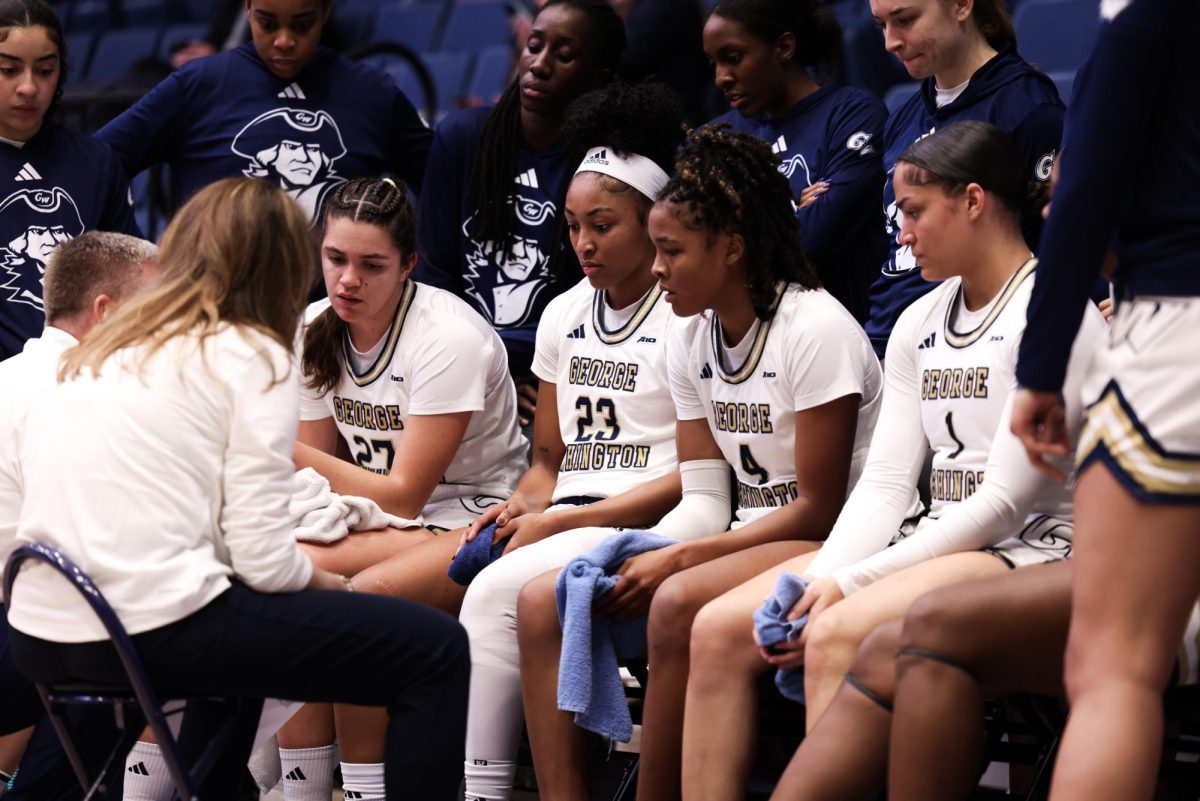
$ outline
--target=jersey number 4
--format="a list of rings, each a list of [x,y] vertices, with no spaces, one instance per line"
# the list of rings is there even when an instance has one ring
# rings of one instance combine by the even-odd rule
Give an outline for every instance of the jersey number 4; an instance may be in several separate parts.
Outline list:
[[[757,485],[762,486],[768,484],[770,480],[769,472],[759,464],[753,456],[749,446],[744,444],[740,446],[740,460],[743,471],[748,475],[753,476],[757,481]]]
[[[602,398],[593,402],[589,396],[579,396],[574,407],[579,413],[575,442],[588,442],[594,440],[600,442],[608,442],[615,441],[620,433],[614,402],[608,398]],[[601,426],[604,427],[594,431],[589,430]]]

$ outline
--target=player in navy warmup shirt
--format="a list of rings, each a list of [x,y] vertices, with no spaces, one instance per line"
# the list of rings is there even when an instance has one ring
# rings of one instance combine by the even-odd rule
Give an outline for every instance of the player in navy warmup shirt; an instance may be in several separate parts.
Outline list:
[[[350,178],[394,172],[419,191],[432,135],[408,100],[386,74],[318,45],[321,30],[329,16],[333,0],[250,0],[247,5],[253,42],[184,65],[96,135],[119,155],[129,177],[158,162],[172,166],[177,205],[219,177],[244,176],[272,179],[299,202],[312,219],[333,188]]]
[[[924,80],[919,90],[890,117],[885,131],[884,163],[890,174],[899,155],[914,141],[957,120],[975,119],[993,123],[1014,137],[1028,167],[1030,180],[1047,181],[1061,137],[1064,108],[1053,82],[1021,58],[1016,51],[1015,33],[1001,0],[977,0],[973,4],[960,0],[872,0],[872,14],[883,27],[886,47],[902,61],[911,76]],[[881,359],[893,326],[904,308],[936,285],[922,280],[912,251],[898,242],[901,214],[896,207],[891,180],[884,185],[884,214],[891,250],[870,291],[870,317],[866,329]],[[1029,219],[1022,227],[1028,243],[1036,251],[1040,220]]]
[[[867,319],[867,292],[887,251],[886,237],[874,206],[884,183],[882,147],[887,110],[879,100],[861,89],[817,84],[807,69],[827,64],[841,47],[841,29],[833,15],[816,0],[720,0],[704,27],[705,52],[716,68],[715,82],[734,109],[714,120],[767,141],[782,161],[780,171],[787,176],[796,201],[801,241],[823,284],[862,324]]]
[[[21,351],[26,340],[40,335],[44,324],[42,280],[48,258],[56,245],[89,230],[105,230],[141,236],[134,219],[127,181],[110,149],[44,118],[61,93],[66,73],[66,54],[61,23],[51,6],[30,0],[0,4],[0,27],[8,34],[0,48],[0,182],[0,361]]]
[[[418,219],[418,245],[421,257],[416,280],[456,292],[474,306],[498,331],[508,350],[510,369],[517,380],[522,419],[533,416],[528,391],[522,398],[522,379],[530,376],[536,326],[548,301],[581,278],[574,255],[565,251],[567,238],[559,232],[561,206],[567,183],[584,154],[572,152],[560,135],[568,104],[586,91],[608,81],[618,67],[625,44],[624,24],[605,0],[549,0],[536,17],[520,59],[520,75],[492,109],[472,109],[448,116],[438,127],[430,154],[427,190],[422,193]]]
[[[1200,375],[1194,350],[1200,323],[1200,106],[1195,103],[1200,67],[1194,44],[1200,33],[1200,6],[1190,0],[1107,0],[1099,6],[1102,21],[1093,54],[1079,77],[1064,144],[1065,159],[1047,226],[1018,366],[1013,428],[1037,464],[1074,446],[1078,473],[1075,495],[1078,542],[1072,586],[1072,615],[1063,676],[1072,707],[1055,772],[1050,798],[1135,801],[1153,796],[1163,735],[1161,692],[1169,680],[1177,651],[1194,661],[1194,640],[1179,652],[1180,637],[1200,587]],[[1117,307],[1106,349],[1099,354],[1082,396],[1090,405],[1078,444],[1068,442],[1061,423],[1064,364],[1106,249],[1112,246],[1117,258]],[[1119,189],[1112,186],[1110,166],[1134,164]]]

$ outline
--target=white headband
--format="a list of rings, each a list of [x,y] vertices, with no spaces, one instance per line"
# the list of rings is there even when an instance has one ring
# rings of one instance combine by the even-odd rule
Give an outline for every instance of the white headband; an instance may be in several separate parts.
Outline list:
[[[608,147],[594,147],[589,150],[575,174],[582,172],[597,172],[620,180],[637,190],[651,200],[656,200],[659,191],[667,184],[669,177],[665,171],[650,159],[636,154],[621,156]]]

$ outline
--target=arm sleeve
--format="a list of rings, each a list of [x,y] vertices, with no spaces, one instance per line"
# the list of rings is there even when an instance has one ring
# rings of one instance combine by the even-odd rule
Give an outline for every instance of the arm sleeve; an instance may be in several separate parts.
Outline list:
[[[865,218],[874,218],[885,179],[882,151],[883,145],[883,131],[887,117],[887,110],[877,99],[864,97],[843,109],[831,131],[831,146],[834,151],[818,180],[829,182],[829,188],[813,205],[797,210],[796,214],[801,241],[806,251],[819,253],[835,246],[849,234],[857,230]]]
[[[128,177],[134,176],[151,165],[170,161],[180,140],[178,120],[186,113],[186,100],[184,82],[177,71],[167,77],[133,106],[114,119],[95,134],[96,139],[110,147],[120,162]]]
[[[421,119],[410,100],[388,79],[394,93],[392,119],[389,134],[391,138],[391,163],[393,168],[419,196],[422,192],[433,134]]]
[[[447,320],[445,325],[434,330],[435,337],[427,337],[413,360],[412,392],[408,413],[418,415],[431,415],[483,410],[485,401],[487,365],[491,363],[496,345],[493,339],[481,336],[480,332],[466,321]]]
[[[706,411],[700,397],[695,381],[702,380],[699,375],[692,375],[693,371],[689,369],[689,356],[692,345],[696,338],[695,334],[706,318],[699,316],[686,325],[674,326],[668,341],[668,380],[678,419],[685,420],[701,419],[706,417]]]
[[[455,155],[447,139],[447,133],[443,125],[433,136],[425,174],[427,178],[419,197],[418,232],[419,261],[414,276],[417,281],[451,291],[462,296],[461,255],[462,244],[460,226],[461,193],[465,190],[463,178],[466,170]]]
[[[726,531],[730,525],[732,507],[731,496],[730,466],[722,459],[706,459],[683,462],[679,467],[682,489],[680,502],[649,531],[683,541],[692,540]]]
[[[268,387],[272,379],[271,366],[262,355],[254,354],[225,382],[231,417],[225,455],[221,525],[234,573],[251,588],[263,592],[288,592],[303,589],[311,578],[312,562],[295,546],[289,507],[293,489],[292,453],[295,443],[297,412],[297,372],[288,370],[288,359],[282,355],[274,359],[274,373],[284,379]]]
[[[1066,157],[1040,246],[1037,279],[1028,309],[1028,320],[1017,369],[1018,384],[1035,390],[1056,391],[1062,386],[1071,347],[1110,239],[1131,195],[1113,190],[1109,165],[1127,163],[1130,154],[1141,153],[1148,147],[1147,137],[1170,70],[1171,48],[1163,45],[1171,19],[1186,12],[1176,10],[1180,3],[1161,0],[1131,0],[1114,18],[1102,24],[1093,53],[1077,80],[1063,148]]]
[[[916,484],[929,444],[922,427],[915,350],[917,316],[907,312],[901,316],[888,342],[882,402],[863,473],[850,495],[829,536],[806,572],[810,577],[822,576],[883,550],[893,538],[912,508]]]

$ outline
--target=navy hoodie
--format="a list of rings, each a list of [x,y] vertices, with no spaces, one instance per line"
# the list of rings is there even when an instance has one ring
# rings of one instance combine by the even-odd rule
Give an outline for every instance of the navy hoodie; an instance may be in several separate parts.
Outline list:
[[[108,231],[141,236],[134,218],[130,193],[122,168],[108,147],[47,120],[39,131],[22,148],[0,141],[0,184],[4,185],[0,211],[0,360],[20,352],[28,339],[40,336],[44,326],[43,277],[49,256],[56,245],[90,230]]]
[[[234,49],[191,62],[172,73],[142,99],[98,132],[95,137],[112,147],[130,177],[155,164],[166,163],[172,168],[176,203],[182,203],[207,184],[231,176],[263,177],[277,182],[302,204],[313,220],[332,189],[349,178],[395,173],[416,190],[420,189],[432,135],[410,103],[389,76],[365,64],[354,62],[328,48],[319,48],[313,61],[291,80],[274,76],[258,55],[251,42]]]
[[[882,202],[891,251],[870,291],[870,318],[865,329],[881,359],[893,326],[903,310],[937,284],[923,280],[909,248],[898,243],[901,215],[896,207],[891,175],[897,159],[912,142],[958,120],[979,120],[992,123],[1012,135],[1025,160],[1031,180],[1048,181],[1061,138],[1065,108],[1052,81],[1021,58],[1011,46],[1007,46],[972,75],[965,91],[950,104],[937,108],[935,78],[925,78],[920,90],[890,117],[885,133],[884,163],[889,171]],[[1031,248],[1036,249],[1041,225],[1035,220],[1024,232]]]
[[[874,205],[884,182],[883,135],[888,110],[877,98],[861,89],[826,85],[796,104],[783,118],[774,121],[765,115],[747,120],[734,110],[717,118],[710,123],[729,123],[734,131],[747,132],[769,143],[782,162],[779,170],[788,178],[794,199],[811,183],[826,181],[831,185],[816,203],[795,212],[801,241],[824,286],[863,324],[867,318],[867,293],[889,248]]]

